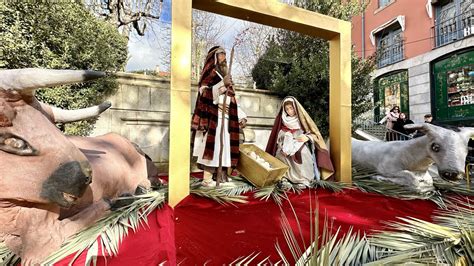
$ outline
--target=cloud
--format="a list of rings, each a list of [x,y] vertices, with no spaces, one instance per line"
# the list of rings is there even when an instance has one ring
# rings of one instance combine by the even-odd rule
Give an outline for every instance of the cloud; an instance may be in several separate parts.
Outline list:
[[[163,60],[165,56],[168,52],[169,46],[169,39],[166,38],[166,34],[167,34],[165,30],[158,30],[156,31],[150,31],[146,32],[145,36],[138,36],[137,37],[135,33],[130,39],[128,44],[129,58],[126,67],[126,71],[142,70],[145,69],[151,70],[155,70],[156,66],[159,66],[161,70],[165,70],[168,66],[163,65]]]
[[[126,66],[126,71],[130,71],[144,69],[155,69],[156,65],[158,65],[160,60],[160,56],[154,50],[146,41],[134,41],[130,40],[128,45],[129,51],[129,60]]]
[[[145,32],[145,36],[137,36],[134,30],[128,44],[129,58],[126,67],[126,71],[142,70],[144,69],[155,70],[156,66],[160,66],[161,71],[167,68],[167,66],[163,65],[163,58],[170,46],[168,34],[172,33],[169,31],[171,20],[171,0],[164,0],[162,10],[159,21],[149,24],[149,29]]]

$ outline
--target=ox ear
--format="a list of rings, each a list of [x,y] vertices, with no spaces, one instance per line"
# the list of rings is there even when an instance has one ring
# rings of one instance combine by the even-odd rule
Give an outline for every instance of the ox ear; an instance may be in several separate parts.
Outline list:
[[[405,129],[410,130],[417,130],[425,134],[426,135],[432,134],[437,131],[435,129],[436,126],[433,125],[429,123],[420,123],[418,124],[408,124],[404,126]]]
[[[425,124],[427,123],[421,124],[422,123],[418,124],[408,124],[404,125],[404,128],[408,130],[418,130],[426,134],[429,130],[429,127]]]
[[[12,126],[12,124],[11,120],[7,116],[2,113],[0,113],[0,127],[8,127]]]
[[[36,89],[83,82],[99,78],[105,76],[104,72],[80,70],[57,70],[33,68],[27,68],[24,69],[0,70],[0,89],[9,90],[15,90],[24,93],[31,93]]]
[[[461,128],[460,129],[460,133],[464,138],[468,140],[472,137],[474,136],[474,128],[472,127],[463,127]]]
[[[10,106],[2,99],[0,99],[0,127],[8,127],[12,126],[12,121],[16,114],[14,109]]]

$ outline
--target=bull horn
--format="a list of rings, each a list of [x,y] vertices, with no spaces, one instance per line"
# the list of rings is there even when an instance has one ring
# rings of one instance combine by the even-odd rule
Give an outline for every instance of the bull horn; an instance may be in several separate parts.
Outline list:
[[[25,92],[29,92],[41,88],[78,83],[106,76],[105,72],[82,70],[57,70],[33,68],[26,68],[24,69],[0,70],[0,89],[9,90],[13,90]]]
[[[54,122],[64,123],[73,122],[84,120],[96,117],[106,110],[111,107],[111,103],[107,100],[99,105],[87,108],[72,110],[67,110],[58,108],[53,106],[47,105],[51,109],[53,117]],[[47,104],[41,103],[43,106]]]

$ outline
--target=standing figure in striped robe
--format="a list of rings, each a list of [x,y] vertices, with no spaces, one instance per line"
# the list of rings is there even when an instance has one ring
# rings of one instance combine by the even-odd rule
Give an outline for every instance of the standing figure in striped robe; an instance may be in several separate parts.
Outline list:
[[[246,121],[246,116],[244,112],[240,110],[237,104],[231,78],[228,74],[225,50],[219,46],[215,46],[209,50],[201,76],[198,85],[199,89],[195,107],[192,119],[192,126],[194,141],[193,152],[193,156],[197,156],[198,167],[204,171],[203,186],[216,186],[216,182],[212,178],[216,176],[220,160],[223,171],[223,173],[227,173],[227,167],[235,168],[237,164],[239,156],[239,127],[245,127]],[[225,183],[229,181],[228,176],[225,174],[220,182]],[[222,132],[223,144],[221,146],[221,134]],[[221,153],[223,158],[219,158]]]

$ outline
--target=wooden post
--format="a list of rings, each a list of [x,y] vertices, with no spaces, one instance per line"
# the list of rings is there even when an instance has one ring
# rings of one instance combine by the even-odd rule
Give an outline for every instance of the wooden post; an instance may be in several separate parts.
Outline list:
[[[168,198],[170,206],[174,207],[180,201],[189,194],[190,176],[190,137],[191,106],[190,102],[191,96],[191,30],[192,8],[192,2],[188,0],[172,0],[172,36],[171,43],[172,47],[171,60],[171,80],[170,103],[170,122],[169,145],[170,149],[169,158],[169,193]]]

